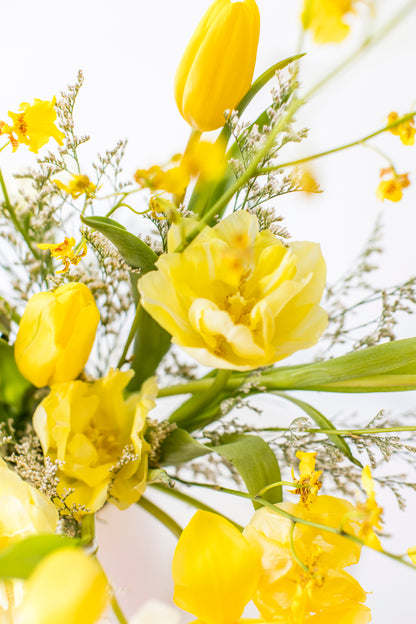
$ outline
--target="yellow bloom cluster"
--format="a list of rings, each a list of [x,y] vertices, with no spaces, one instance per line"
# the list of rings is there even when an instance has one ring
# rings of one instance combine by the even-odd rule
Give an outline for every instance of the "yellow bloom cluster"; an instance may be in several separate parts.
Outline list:
[[[405,145],[409,146],[414,145],[415,141],[416,128],[414,122],[413,118],[407,121],[396,126],[390,129],[390,132],[395,135],[400,137],[401,142]],[[392,112],[388,115],[387,124],[391,124],[399,119],[399,116],[397,112]]]
[[[12,126],[0,121],[0,134],[4,134],[8,135],[14,152],[20,143],[28,146],[30,151],[37,153],[39,149],[45,145],[52,137],[62,146],[65,135],[56,127],[55,123],[57,115],[55,109],[56,99],[55,97],[50,101],[35,99],[32,105],[25,102],[20,104],[19,111],[15,113],[9,111],[9,115],[13,122]]]
[[[344,19],[355,12],[355,6],[358,0],[304,0],[303,8],[301,17],[303,26],[305,30],[309,29],[313,32],[314,42],[323,44],[328,43],[336,43],[342,41],[349,34],[350,28],[349,24]]]
[[[215,368],[248,370],[274,363],[301,349],[315,345],[327,324],[327,315],[319,305],[326,279],[326,267],[318,244],[307,242],[296,242],[285,245],[267,229],[259,233],[257,218],[246,211],[237,211],[212,228],[206,227],[182,253],[175,253],[183,232],[192,228],[195,222],[187,219],[179,225],[172,225],[168,237],[168,253],[162,255],[156,264],[158,270],[147,273],[138,283],[142,305],[153,318],[173,336],[173,341],[201,363]]]
[[[125,508],[138,500],[146,487],[147,469],[147,456],[150,448],[144,437],[147,413],[153,408],[158,388],[153,378],[146,380],[139,394],[133,394],[125,401],[122,393],[134,372],[111,371],[108,375],[91,383],[76,381],[52,385],[50,394],[40,403],[33,417],[33,423],[40,440],[45,457],[63,462],[58,472],[59,481],[58,494],[64,498],[67,505],[94,512],[103,506],[109,495],[119,508]],[[64,493],[67,488],[74,488],[74,492],[65,498]]]
[[[72,174],[71,178],[67,184],[58,179],[54,179],[53,181],[57,187],[70,195],[75,199],[79,197],[80,195],[85,194],[89,196],[93,195],[96,189],[96,185],[93,184],[86,175],[78,175]]]

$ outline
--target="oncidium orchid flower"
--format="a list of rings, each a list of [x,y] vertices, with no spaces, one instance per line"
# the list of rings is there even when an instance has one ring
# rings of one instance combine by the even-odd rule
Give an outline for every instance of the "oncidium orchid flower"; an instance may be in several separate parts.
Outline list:
[[[405,145],[409,146],[414,145],[415,141],[416,128],[414,122],[414,118],[410,118],[405,122],[395,126],[389,130],[393,134],[400,137],[401,142]],[[390,124],[398,120],[399,116],[397,112],[391,112],[388,116],[387,120],[387,124]]]
[[[28,146],[30,151],[37,153],[39,149],[49,142],[51,138],[55,139],[59,145],[62,145],[65,135],[56,127],[55,123],[57,116],[55,109],[56,97],[53,97],[51,101],[47,101],[36,99],[32,105],[26,102],[21,103],[17,113],[9,112],[9,117],[13,120],[13,125],[9,125],[2,122],[0,126],[0,134],[8,134],[14,152],[20,143]]]
[[[82,244],[81,249],[78,253],[75,253],[73,249],[76,243],[75,239],[72,236],[71,238],[65,237],[63,242],[56,244],[41,243],[36,246],[42,250],[49,250],[52,256],[62,261],[63,265],[63,269],[55,272],[58,274],[68,272],[71,264],[78,265],[81,260],[87,253],[87,247],[85,243]]]
[[[307,507],[315,500],[322,485],[320,478],[322,471],[315,471],[315,465],[317,453],[297,451],[295,456],[300,460],[299,469],[300,476],[298,481],[295,477],[293,469],[292,470],[292,475],[293,481],[297,484],[297,488],[290,493],[299,494],[302,502]]]

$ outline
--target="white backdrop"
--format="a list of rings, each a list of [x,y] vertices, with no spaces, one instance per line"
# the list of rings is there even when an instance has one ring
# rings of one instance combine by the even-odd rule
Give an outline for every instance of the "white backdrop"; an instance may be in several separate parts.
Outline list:
[[[2,35],[2,88],[0,96],[0,119],[5,119],[8,110],[16,110],[20,102],[36,98],[49,99],[74,81],[78,68],[85,70],[85,84],[81,91],[76,116],[79,132],[91,134],[91,142],[82,148],[86,163],[95,154],[113,146],[119,138],[129,138],[125,170],[131,176],[136,168],[162,162],[183,148],[190,130],[175,108],[172,85],[177,62],[195,26],[208,4],[208,0],[118,0],[74,0],[66,4],[57,0],[20,0],[4,8]],[[382,210],[386,236],[382,278],[384,285],[398,282],[416,272],[415,230],[416,186],[406,189],[403,202],[379,204],[375,197],[379,170],[386,164],[378,155],[363,147],[314,162],[313,169],[325,192],[313,198],[298,194],[279,199],[277,207],[294,239],[319,240],[326,258],[330,282],[347,268],[367,238],[377,213]],[[309,139],[287,153],[297,158],[348,142],[381,127],[391,109],[404,113],[416,104],[415,43],[416,11],[395,32],[357,64],[345,71],[298,115],[299,125],[311,127]],[[157,526],[150,517],[136,508],[121,513],[110,507],[102,511],[98,525],[101,559],[120,592],[120,600],[129,615],[150,597],[171,600],[170,563],[175,543],[164,527]],[[356,574],[365,589],[373,593],[368,598],[375,624],[390,624],[394,619],[402,624],[414,624],[416,611],[412,592],[416,577],[411,571],[372,552],[364,552]],[[256,76],[276,61],[295,53],[299,27],[299,1],[258,0],[262,22]],[[359,411],[364,425],[381,407],[414,408],[416,399],[414,392],[404,395],[310,396],[311,401],[331,418],[341,410]],[[301,77],[303,85],[310,86],[354,47],[365,28],[357,22],[355,32],[343,45],[316,47],[308,39]],[[383,501],[391,510],[386,514],[387,530],[396,536],[387,546],[400,553],[416,542],[414,497],[405,515],[397,510],[393,499],[386,494]],[[391,156],[400,172],[410,171],[414,183],[416,172],[416,147],[403,147],[397,138],[390,134],[374,141]],[[15,155],[1,153],[2,166],[8,173],[33,161],[33,156],[21,147]],[[402,2],[389,0],[375,0],[378,22],[384,22]],[[169,504],[173,515],[183,524],[191,515],[191,510]],[[415,325],[410,318],[400,327],[400,337],[415,335]],[[246,519],[251,515],[249,506],[232,502],[233,511],[240,509]],[[131,226],[139,231],[140,221]],[[208,497],[215,503],[217,493]],[[287,418],[286,412],[275,416]]]

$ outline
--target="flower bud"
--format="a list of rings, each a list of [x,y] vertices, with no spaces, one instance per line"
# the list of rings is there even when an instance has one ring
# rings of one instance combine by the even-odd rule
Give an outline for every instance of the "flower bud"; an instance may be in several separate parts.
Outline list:
[[[83,369],[92,348],[100,316],[92,294],[86,285],[79,283],[68,283],[52,291],[37,293],[29,300],[21,320],[15,344],[15,359],[20,372],[37,387],[74,380]]]
[[[260,20],[258,8],[254,0],[215,0],[205,14],[189,42],[178,68],[175,79],[175,97],[180,113],[191,126],[200,131],[214,130],[224,125],[224,112],[235,107],[246,93],[251,85],[256,59],[260,25]]]

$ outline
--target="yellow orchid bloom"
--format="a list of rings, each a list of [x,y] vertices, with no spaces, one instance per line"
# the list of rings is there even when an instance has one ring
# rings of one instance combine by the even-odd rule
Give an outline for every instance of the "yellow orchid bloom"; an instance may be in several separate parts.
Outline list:
[[[54,96],[51,101],[47,101],[36,99],[32,105],[25,102],[20,104],[19,111],[16,113],[9,111],[9,115],[13,122],[12,126],[2,123],[1,134],[8,134],[15,152],[19,144],[24,144],[28,146],[30,151],[35,153],[53,137],[59,145],[62,145],[65,135],[56,127],[55,123],[57,116],[54,108],[57,100]]]
[[[381,169],[380,176],[383,177],[387,175],[391,175],[390,179],[381,180],[376,190],[377,197],[382,201],[387,199],[393,202],[399,202],[403,196],[403,189],[409,186],[410,182],[408,178],[408,173],[404,174],[395,174],[391,168]]]
[[[247,604],[251,599],[256,589],[260,572],[260,558],[256,551],[243,535],[227,520],[219,515],[203,511],[197,511],[181,535],[174,554],[172,566],[173,579],[175,584],[174,601],[178,606],[195,615],[205,624],[237,624]]]
[[[81,260],[87,253],[87,247],[85,243],[83,244],[80,252],[76,254],[73,250],[76,243],[75,239],[72,236],[71,238],[65,237],[63,242],[56,244],[41,243],[37,244],[37,247],[42,250],[49,250],[52,256],[62,261],[64,267],[61,271],[56,271],[57,274],[66,273],[69,269],[71,264],[78,265]]]
[[[378,506],[375,499],[375,490],[370,467],[366,465],[362,472],[361,480],[363,488],[367,495],[367,501],[364,503],[357,503],[356,507],[357,511],[354,518],[360,522],[361,526],[359,536],[367,546],[377,550],[382,550],[380,541],[374,530],[382,530],[381,520],[383,509]]]
[[[57,179],[52,180],[58,188],[64,191],[69,194],[75,199],[84,194],[88,196],[93,195],[96,189],[96,185],[93,184],[86,175],[78,175],[72,174],[71,178],[67,184],[63,183],[61,180]]]
[[[394,127],[389,130],[393,135],[399,136],[403,144],[409,146],[414,145],[415,141],[416,128],[414,122],[414,118],[412,118],[407,121]],[[387,124],[390,124],[399,119],[399,116],[397,112],[391,112],[388,116],[387,120]]]
[[[305,30],[310,29],[313,34],[314,42],[321,44],[339,42],[346,38],[350,31],[350,27],[346,20],[350,15],[355,13],[355,6],[358,0],[304,0],[303,8],[301,17],[303,26]]]
[[[292,471],[292,475],[294,482],[296,482],[298,486],[296,490],[292,490],[289,492],[301,495],[301,500],[305,505],[307,507],[315,500],[322,485],[320,478],[322,471],[315,471],[315,464],[317,453],[297,451],[295,456],[300,460],[299,469],[300,476],[299,480],[295,479],[293,468]]]

